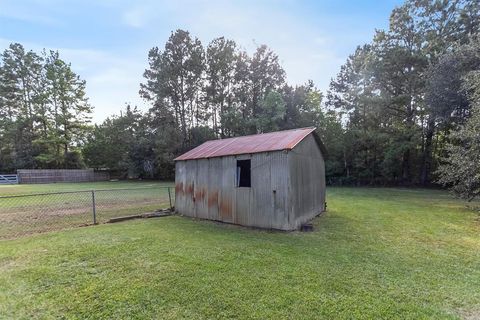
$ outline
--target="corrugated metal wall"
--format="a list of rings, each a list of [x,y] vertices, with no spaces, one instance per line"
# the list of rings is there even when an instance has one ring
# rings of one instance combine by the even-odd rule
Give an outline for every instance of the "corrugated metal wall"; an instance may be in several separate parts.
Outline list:
[[[325,210],[325,195],[326,191],[324,158],[313,136],[309,135],[292,150],[288,153],[289,165],[289,169],[291,178],[290,203],[291,207],[290,216],[291,224],[296,228],[314,217]]]
[[[290,230],[296,229],[302,224],[324,210],[325,196],[325,175],[324,162],[321,152],[312,135],[309,135],[291,151],[276,151],[249,155],[231,156],[196,160],[176,161],[176,188],[175,207],[177,212],[186,216],[214,220],[243,225],[273,229]],[[251,188],[236,187],[236,160],[251,159]]]
[[[176,189],[175,206],[177,211],[183,215],[205,219],[215,220],[249,226],[279,229],[288,229],[288,187],[287,152],[274,152],[206,159],[181,161],[176,161]],[[236,187],[236,160],[242,160],[251,158],[251,188]]]

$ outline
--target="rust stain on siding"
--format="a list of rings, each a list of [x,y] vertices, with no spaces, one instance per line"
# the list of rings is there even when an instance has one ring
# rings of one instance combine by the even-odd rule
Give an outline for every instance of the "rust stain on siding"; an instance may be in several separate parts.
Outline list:
[[[218,205],[218,191],[214,191],[210,193],[208,197],[208,205],[209,207],[213,207]]]
[[[183,193],[183,182],[180,182],[175,185],[175,190],[176,194],[180,194]]]
[[[231,220],[233,215],[232,208],[232,204],[228,199],[222,198],[221,199],[219,209],[219,214],[222,220],[227,220],[227,221]]]
[[[205,193],[205,188],[201,187],[200,187],[196,189],[195,194],[195,199],[200,201],[204,201],[203,200],[205,197],[206,191]]]
[[[193,183],[189,184],[187,184],[186,187],[185,193],[191,195],[193,195],[194,187],[193,188]]]

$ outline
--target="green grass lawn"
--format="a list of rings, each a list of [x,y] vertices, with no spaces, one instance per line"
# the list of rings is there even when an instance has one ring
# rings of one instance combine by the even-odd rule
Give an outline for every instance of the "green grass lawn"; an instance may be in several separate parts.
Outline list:
[[[11,240],[0,241],[0,318],[150,319],[210,319],[214,318],[267,319],[379,319],[478,319],[480,315],[480,222],[477,214],[464,208],[461,202],[454,200],[445,192],[424,190],[329,188],[328,193],[328,212],[314,220],[315,231],[310,233],[262,231],[206,221],[199,221],[178,217],[139,220],[81,228]]]
[[[130,182],[65,183],[25,185],[7,185],[0,186],[0,239],[12,238],[29,234],[80,226],[93,223],[93,203],[91,190],[95,190],[96,221],[102,223],[114,217],[150,212],[170,207],[170,199],[167,187],[172,187],[170,196],[174,202],[173,182],[149,182],[133,181]],[[51,194],[56,192],[70,192],[59,194]],[[29,195],[20,197],[11,197],[18,195]]]
[[[149,187],[155,187],[174,186],[174,182],[144,181],[106,181],[104,182],[96,182],[74,183],[62,183],[40,184],[28,184],[6,185],[0,185],[0,196],[16,195],[23,194],[39,193],[58,192],[78,191],[85,190],[115,189]]]

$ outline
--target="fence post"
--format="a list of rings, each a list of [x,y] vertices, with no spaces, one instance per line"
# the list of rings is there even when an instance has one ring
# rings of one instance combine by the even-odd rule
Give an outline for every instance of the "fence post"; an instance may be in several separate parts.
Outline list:
[[[167,187],[168,191],[169,199],[170,209],[171,211],[173,207],[172,205],[172,201],[170,187]]]
[[[93,224],[95,225],[97,224],[96,217],[96,210],[95,197],[95,193],[93,189],[92,192],[92,207],[93,211],[92,209],[93,217]]]

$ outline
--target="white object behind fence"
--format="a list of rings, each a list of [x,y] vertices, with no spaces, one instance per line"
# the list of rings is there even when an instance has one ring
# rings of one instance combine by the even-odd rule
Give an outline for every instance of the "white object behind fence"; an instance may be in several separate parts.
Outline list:
[[[0,174],[0,184],[18,184],[18,176],[14,174]]]

